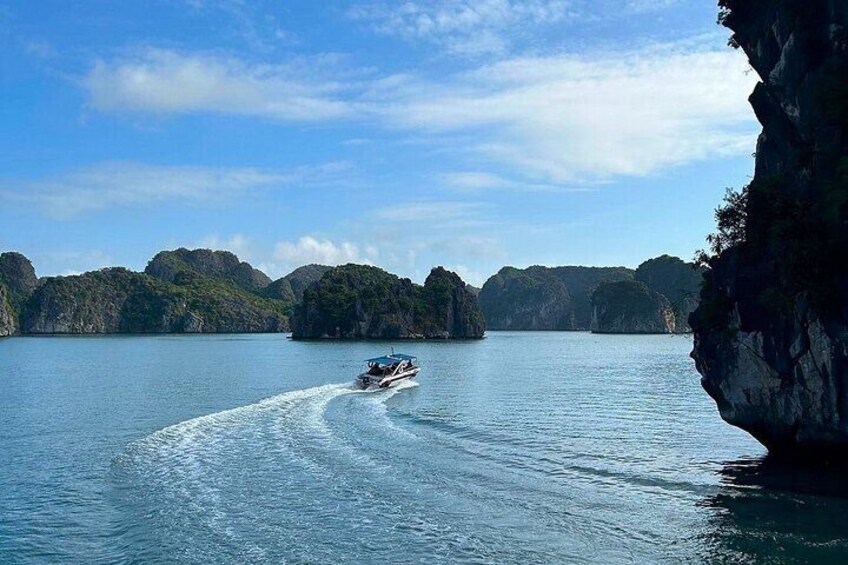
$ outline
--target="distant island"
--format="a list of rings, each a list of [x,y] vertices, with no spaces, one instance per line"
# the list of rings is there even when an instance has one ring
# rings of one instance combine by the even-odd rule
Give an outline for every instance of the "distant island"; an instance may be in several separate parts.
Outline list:
[[[159,253],[150,261],[143,273],[115,267],[74,276],[37,278],[29,259],[18,253],[0,254],[0,294],[3,298],[0,310],[0,335],[25,334],[200,333],[289,332],[291,311],[304,289],[330,268],[316,265],[304,267],[276,281],[225,251],[179,249]]]
[[[486,323],[475,294],[458,275],[439,267],[433,269],[422,286],[414,284],[411,280],[400,278],[375,267],[359,265],[346,265],[332,270],[306,289],[302,300],[295,309],[292,322],[294,339],[459,339],[482,338],[486,329]]]
[[[319,265],[306,265],[275,281],[228,251],[178,249],[158,253],[141,273],[119,267],[107,268],[79,275],[38,278],[29,259],[14,252],[0,254],[0,336],[61,334],[258,333],[291,331],[294,313],[294,338],[403,339],[425,339],[482,338],[486,326],[474,292],[457,275],[442,268],[434,268],[423,287],[370,266],[350,265],[335,268]]]
[[[601,268],[589,267],[553,267],[533,266],[526,269],[517,269],[513,267],[504,267],[484,284],[479,295],[480,304],[492,330],[538,330],[589,331],[592,316],[591,293],[598,284],[605,281],[632,280],[633,270],[622,267]]]
[[[549,267],[535,266],[524,269],[506,267],[487,281],[480,292],[479,300],[491,330],[521,330],[592,331],[598,333],[689,333],[688,315],[697,307],[703,271],[695,265],[667,255],[643,262],[635,271],[624,267]]]
[[[465,283],[458,275],[440,267],[434,268],[422,286],[375,267],[354,264],[337,267],[306,265],[275,281],[231,252],[181,248],[156,254],[141,273],[115,266],[79,275],[38,278],[29,259],[13,252],[0,254],[0,337],[16,334],[227,333],[292,332],[293,339],[481,339],[487,329],[585,331],[600,333],[688,333],[688,316],[697,306],[697,295],[703,273],[692,264],[667,255],[644,262],[635,270],[622,267],[599,268],[575,266],[557,267],[503,268],[479,290]]]
[[[634,333],[659,334],[692,333],[688,318],[697,307],[704,271],[693,263],[687,263],[678,258],[664,255],[642,263],[634,272],[632,280],[600,283],[592,292],[591,301],[593,309],[591,329],[594,333]]]

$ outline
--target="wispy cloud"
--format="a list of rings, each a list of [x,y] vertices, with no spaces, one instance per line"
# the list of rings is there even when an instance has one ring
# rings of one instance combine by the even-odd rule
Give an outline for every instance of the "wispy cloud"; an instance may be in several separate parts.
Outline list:
[[[453,201],[424,201],[398,203],[384,207],[376,211],[375,215],[378,219],[388,222],[406,224],[425,221],[432,228],[448,224],[454,228],[466,227],[487,224],[491,221],[484,213],[487,207],[482,203]]]
[[[134,56],[110,61],[98,61],[81,82],[88,93],[91,107],[103,112],[130,111],[166,114],[207,113],[238,114],[287,121],[318,121],[350,117],[353,110],[342,94],[349,87],[321,74],[322,66],[331,65],[331,61],[292,61],[279,65],[264,65],[250,64],[235,58],[193,53],[188,54],[158,49],[147,49]]]
[[[467,192],[471,193],[495,190],[505,190],[521,192],[594,192],[595,188],[588,186],[564,186],[538,182],[531,179],[518,179],[484,171],[461,171],[444,173],[439,176],[439,181],[443,186],[461,192]]]
[[[7,202],[35,206],[47,216],[62,219],[74,217],[82,214],[116,207],[143,206],[169,201],[188,203],[217,204],[227,202],[249,191],[294,183],[326,182],[344,168],[343,164],[332,163],[322,167],[306,167],[287,172],[268,171],[252,168],[227,168],[180,166],[163,166],[132,162],[108,162],[46,180],[19,182],[3,181],[0,185],[0,197]]]
[[[115,265],[113,258],[104,251],[96,249],[88,250],[69,250],[37,251],[31,254],[38,276],[70,276]]]
[[[485,273],[461,264],[455,265],[446,265],[445,268],[458,274],[464,282],[480,289],[486,281],[493,273]]]
[[[424,41],[431,42],[450,51],[474,55],[506,52],[510,45],[510,35],[528,25],[538,26],[555,24],[577,16],[570,1],[562,0],[430,0],[432,1],[374,2],[352,8],[348,13],[353,19],[367,22],[379,33],[398,37],[411,42]]]
[[[250,262],[255,260],[253,243],[247,237],[242,234],[235,234],[228,237],[222,237],[218,235],[209,235],[196,242],[191,248],[205,248],[215,250],[224,250],[232,252],[242,260]]]
[[[24,42],[23,47],[27,54],[39,59],[51,59],[57,56],[58,54],[57,50],[48,42],[34,39],[29,39]]]
[[[279,18],[279,8],[274,1],[260,0],[183,0],[183,4],[197,17],[209,17],[213,20],[219,19],[227,22],[222,31],[228,36],[237,39],[246,47],[256,52],[269,53],[284,45],[298,44],[298,37],[291,31],[284,28]]]
[[[624,13],[636,14],[640,14],[663,11],[668,9],[675,5],[680,3],[680,0],[626,0]]]
[[[315,263],[334,266],[349,263],[373,264],[379,254],[378,248],[370,245],[361,246],[347,241],[335,242],[329,239],[322,239],[311,236],[304,236],[295,241],[286,241],[278,242],[274,248],[273,257],[275,261],[294,267],[310,263]]]
[[[756,79],[746,73],[747,63],[739,54],[684,45],[657,45],[634,51],[508,59],[436,82],[408,76],[386,83],[379,100],[384,119],[395,127],[438,135],[443,139],[457,133],[476,135],[476,143],[456,148],[497,163],[508,163],[518,170],[528,171],[552,184],[599,180],[615,176],[645,176],[666,167],[710,157],[742,153],[750,147],[757,131],[745,101]],[[487,180],[466,178],[466,182]]]
[[[359,78],[340,85],[337,78],[298,63],[259,65],[236,59],[148,50],[138,58],[98,63],[84,79],[92,107],[109,112],[202,113],[245,115],[284,121],[326,121],[336,124],[350,120],[380,128],[407,132],[440,143],[445,151],[474,163],[498,164],[520,173],[511,180],[465,174],[447,178],[461,188],[476,185],[541,187],[602,181],[618,176],[645,176],[672,166],[719,156],[747,153],[758,130],[745,102],[755,80],[743,56],[716,46],[716,42],[697,38],[686,42],[651,45],[637,49],[530,57],[509,57],[462,72],[434,78],[411,72],[367,80],[365,72],[348,71],[348,76]]]

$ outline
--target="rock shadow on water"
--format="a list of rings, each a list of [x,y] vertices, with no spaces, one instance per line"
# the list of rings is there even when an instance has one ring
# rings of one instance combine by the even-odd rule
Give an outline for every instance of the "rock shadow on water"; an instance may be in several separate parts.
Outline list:
[[[848,468],[842,466],[800,463],[770,456],[726,462],[721,471],[721,486],[719,492],[703,500],[699,505],[712,511],[708,530],[705,535],[705,560],[711,563],[847,563],[848,556]]]

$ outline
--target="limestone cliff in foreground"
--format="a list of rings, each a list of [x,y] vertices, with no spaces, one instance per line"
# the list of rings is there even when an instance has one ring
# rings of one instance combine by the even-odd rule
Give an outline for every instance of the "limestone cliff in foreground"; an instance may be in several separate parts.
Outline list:
[[[848,459],[848,215],[848,4],[843,0],[722,0],[721,21],[735,32],[730,43],[743,49],[761,79],[750,100],[763,129],[757,146],[755,176],[750,185],[718,214],[720,231],[699,307],[690,319],[695,333],[694,355],[704,388],[715,400],[723,419],[750,432],[773,452],[836,459]]]

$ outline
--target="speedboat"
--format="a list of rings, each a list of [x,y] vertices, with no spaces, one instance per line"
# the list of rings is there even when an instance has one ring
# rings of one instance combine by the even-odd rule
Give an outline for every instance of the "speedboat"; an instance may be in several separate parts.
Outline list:
[[[373,387],[378,388],[387,388],[398,382],[415,377],[420,371],[416,357],[404,354],[393,352],[389,355],[366,360],[367,370],[357,377],[355,383],[360,388],[365,389]]]

